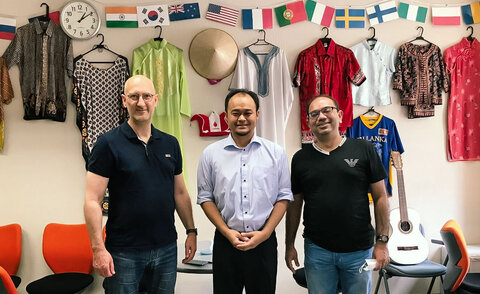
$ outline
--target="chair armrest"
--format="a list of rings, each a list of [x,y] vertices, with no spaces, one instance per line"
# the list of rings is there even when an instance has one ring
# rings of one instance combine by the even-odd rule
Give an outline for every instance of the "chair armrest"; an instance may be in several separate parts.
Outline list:
[[[431,239],[431,242],[435,244],[444,245],[444,242],[441,240],[435,239]]]

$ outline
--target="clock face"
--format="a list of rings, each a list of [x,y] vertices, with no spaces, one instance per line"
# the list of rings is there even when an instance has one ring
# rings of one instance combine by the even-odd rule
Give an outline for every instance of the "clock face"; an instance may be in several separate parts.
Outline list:
[[[99,15],[95,9],[92,5],[86,2],[82,1],[73,1],[66,4],[62,10],[60,16],[60,21],[62,28],[66,34],[72,38],[77,39],[87,39],[91,38],[96,35],[96,34],[100,28],[100,19]]]

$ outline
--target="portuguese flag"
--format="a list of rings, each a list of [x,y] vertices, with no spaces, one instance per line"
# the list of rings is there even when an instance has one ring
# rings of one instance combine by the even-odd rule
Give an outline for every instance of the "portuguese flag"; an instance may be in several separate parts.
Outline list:
[[[138,22],[137,11],[136,7],[105,7],[106,19],[106,27],[119,28],[138,28]]]
[[[275,8],[275,12],[279,26],[281,27],[295,23],[308,20],[307,15],[303,1],[297,1],[295,2],[289,3],[285,5]]]

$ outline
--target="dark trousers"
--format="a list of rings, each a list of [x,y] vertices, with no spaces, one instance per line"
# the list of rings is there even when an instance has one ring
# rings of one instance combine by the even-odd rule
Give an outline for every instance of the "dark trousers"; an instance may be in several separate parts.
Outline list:
[[[276,284],[277,266],[278,262],[277,257],[277,239],[274,231],[268,239],[255,248],[247,251],[241,251],[237,249],[217,230],[215,233],[213,251],[213,286],[215,294],[241,294],[244,286],[247,294],[271,294],[275,293]]]

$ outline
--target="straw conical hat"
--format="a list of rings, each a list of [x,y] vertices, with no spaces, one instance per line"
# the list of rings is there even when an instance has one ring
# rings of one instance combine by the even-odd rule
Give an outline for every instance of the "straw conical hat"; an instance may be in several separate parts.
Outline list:
[[[223,79],[232,73],[235,68],[238,52],[238,48],[234,39],[227,33],[221,30],[211,28],[198,33],[193,39],[190,45],[189,52],[190,61],[193,67],[198,74],[208,79]]]

